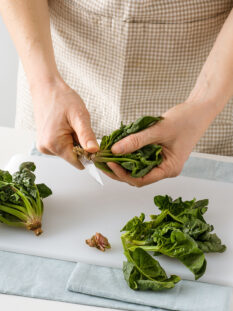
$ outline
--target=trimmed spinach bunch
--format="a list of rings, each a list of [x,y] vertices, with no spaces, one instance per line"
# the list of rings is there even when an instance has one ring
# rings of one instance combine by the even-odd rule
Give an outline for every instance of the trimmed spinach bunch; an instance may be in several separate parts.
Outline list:
[[[88,159],[93,161],[96,167],[108,172],[112,172],[106,163],[109,162],[114,162],[120,165],[125,169],[130,172],[132,177],[143,177],[162,162],[162,147],[159,145],[150,144],[132,153],[123,155],[117,154],[113,154],[111,151],[111,147],[117,142],[127,136],[138,132],[145,129],[163,119],[162,117],[157,117],[145,116],[140,118],[134,122],[128,125],[121,124],[121,127],[113,132],[108,136],[103,136],[100,146],[100,151],[93,154],[86,152],[79,146],[74,147],[74,152],[79,156],[84,156]]]
[[[35,171],[36,167],[33,162],[23,162],[20,166],[18,171],[12,175],[7,171],[0,170],[0,222],[11,226],[24,227],[29,230],[32,230],[36,235],[40,235],[42,232],[41,226],[42,226],[41,222],[43,211],[43,201],[41,200],[52,194],[52,190],[44,184],[35,184],[36,177],[33,172]]]
[[[161,213],[157,215],[151,215],[151,220],[146,222],[143,212],[139,217],[136,216],[127,223],[121,231],[126,231],[121,237],[125,255],[128,261],[123,264],[124,277],[131,289],[135,289],[144,290],[148,289],[153,290],[159,290],[174,287],[176,283],[181,279],[177,276],[173,274],[169,279],[158,262],[154,257],[162,254],[179,260],[194,274],[195,279],[199,279],[205,272],[206,268],[206,260],[203,252],[225,252],[226,246],[221,244],[221,241],[217,235],[213,233],[214,227],[206,222],[203,216],[207,210],[208,200],[203,200],[197,201],[194,199],[190,201],[184,201],[180,198],[173,201],[171,197],[158,195],[154,197],[154,203],[160,209]],[[153,256],[150,253],[153,252]]]

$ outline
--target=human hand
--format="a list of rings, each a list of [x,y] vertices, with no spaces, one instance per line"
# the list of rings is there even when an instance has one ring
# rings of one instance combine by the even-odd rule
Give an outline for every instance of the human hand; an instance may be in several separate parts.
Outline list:
[[[59,81],[58,83],[47,84],[43,89],[39,87],[33,89],[32,92],[35,119],[37,131],[37,147],[39,151],[46,154],[60,156],[78,169],[83,169],[82,164],[78,161],[77,157],[73,152],[73,141],[79,142],[84,149],[89,152],[94,152],[98,151],[99,147],[91,127],[90,116],[82,100],[78,94],[63,82]]]
[[[116,163],[108,163],[108,165],[113,172],[114,173],[105,173],[110,177],[119,181],[125,182],[131,185],[139,187],[153,183],[162,179],[179,175],[185,162],[188,158],[192,150],[211,122],[213,117],[210,112],[207,105],[199,103],[187,102],[175,106],[169,110],[163,115],[164,120],[138,133],[130,135],[113,145],[112,152],[118,154],[124,154],[133,152],[149,144],[160,144],[163,148],[163,162],[157,167],[153,169],[146,175],[140,178],[132,178],[129,173]]]

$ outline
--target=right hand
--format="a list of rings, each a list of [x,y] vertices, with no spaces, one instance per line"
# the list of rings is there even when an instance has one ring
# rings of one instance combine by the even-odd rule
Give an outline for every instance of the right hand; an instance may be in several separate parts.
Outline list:
[[[80,144],[87,152],[95,152],[99,150],[99,147],[94,133],[91,127],[90,116],[80,96],[63,81],[46,83],[46,86],[40,87],[38,85],[31,90],[34,108],[34,112],[37,132],[37,149],[41,152],[46,154],[60,156],[78,169],[83,169],[82,164],[77,160],[77,155],[73,153],[73,144],[74,140]]]

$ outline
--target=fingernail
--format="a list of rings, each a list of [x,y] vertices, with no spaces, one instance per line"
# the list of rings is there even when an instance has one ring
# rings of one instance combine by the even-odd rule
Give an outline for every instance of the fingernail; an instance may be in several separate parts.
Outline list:
[[[120,154],[124,152],[124,148],[123,145],[119,144],[115,145],[117,146],[113,146],[112,151],[112,152],[116,154]]]
[[[98,144],[94,141],[91,140],[87,142],[87,149],[93,149],[96,148],[94,149],[98,148]]]

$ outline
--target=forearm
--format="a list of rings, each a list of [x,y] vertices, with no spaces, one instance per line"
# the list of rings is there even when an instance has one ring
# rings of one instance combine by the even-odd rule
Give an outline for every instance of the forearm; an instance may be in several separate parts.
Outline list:
[[[56,66],[52,44],[50,29],[49,12],[47,0],[16,0],[12,1],[6,0],[0,0],[0,12],[14,42],[28,79],[29,83],[31,89],[38,85],[59,80],[59,74]]]
[[[208,112],[208,117],[210,122],[220,113],[229,100],[233,95],[233,9],[224,24],[208,57],[203,67],[195,85],[187,101],[190,103],[200,103]]]

